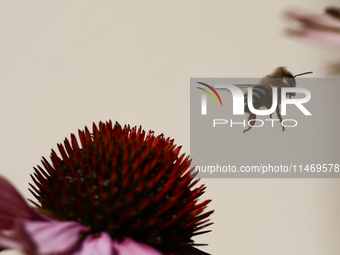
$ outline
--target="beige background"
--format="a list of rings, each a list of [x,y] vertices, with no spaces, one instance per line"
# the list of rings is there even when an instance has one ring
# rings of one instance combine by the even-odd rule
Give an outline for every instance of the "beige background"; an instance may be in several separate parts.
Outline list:
[[[286,66],[294,73],[314,71],[314,77],[325,77],[325,64],[340,57],[337,51],[314,47],[286,37],[282,29],[288,24],[281,15],[284,10],[293,6],[319,11],[337,1],[280,0],[234,1],[171,0],[166,1],[16,1],[0,1],[0,87],[1,138],[0,151],[0,174],[10,179],[26,197],[32,197],[27,190],[33,166],[38,165],[42,156],[49,156],[50,150],[71,133],[95,121],[112,119],[124,124],[139,125],[174,138],[183,146],[182,152],[189,153],[189,77],[258,77],[268,74],[277,66]],[[216,210],[212,217],[212,233],[196,238],[197,242],[209,243],[204,249],[213,254],[289,255],[300,254],[340,254],[340,179],[202,179],[208,187],[204,199],[213,198],[210,208]]]

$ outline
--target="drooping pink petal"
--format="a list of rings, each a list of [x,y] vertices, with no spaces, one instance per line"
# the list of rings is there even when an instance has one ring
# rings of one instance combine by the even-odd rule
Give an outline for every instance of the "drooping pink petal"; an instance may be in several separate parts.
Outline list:
[[[16,235],[16,232],[12,230],[3,230],[1,231],[0,232],[0,247],[3,247],[9,249],[13,249],[21,251],[26,250],[22,247],[24,246],[21,241],[19,241]]]
[[[36,253],[40,255],[49,254],[60,253],[64,253],[71,250],[79,243],[79,239],[80,235],[85,233],[89,231],[89,227],[82,226],[79,222],[69,221],[61,222],[52,220],[48,221],[35,221],[27,220],[22,223],[21,230],[20,235],[21,233],[22,242],[29,240],[34,244],[34,249]]]
[[[130,238],[126,238],[123,242],[119,243],[116,239],[113,243],[114,250],[117,252],[113,255],[162,255],[164,254],[151,247],[145,244],[139,243]]]
[[[42,255],[56,253],[64,253],[76,246],[79,242],[79,238],[80,234],[88,232],[89,228],[81,225],[80,223],[72,221],[62,222],[52,220],[37,212],[27,204],[18,192],[7,180],[0,176],[0,247],[3,248],[16,249],[28,253],[32,253]]]
[[[340,33],[334,33],[326,31],[306,28],[302,30],[298,30],[288,29],[288,33],[291,35],[303,38],[304,39],[315,42],[319,44],[325,45],[328,46],[340,46]]]
[[[46,217],[38,213],[31,208],[22,197],[14,187],[7,180],[0,176],[0,229],[9,229],[13,228],[14,222],[18,219],[29,219],[42,220],[46,220]]]
[[[294,36],[299,37],[303,39],[327,46],[340,46],[340,19],[334,17],[334,15],[314,15],[296,10],[293,10],[286,12],[286,13],[289,18],[298,22],[303,26],[297,29],[287,29],[288,34]],[[333,13],[336,11],[332,9]]]
[[[331,16],[325,15],[317,15],[311,14],[304,12],[295,10],[291,10],[286,12],[287,16],[290,18],[300,22],[304,25],[315,27],[319,27],[330,28],[340,29],[340,20]]]
[[[73,255],[118,255],[114,252],[111,238],[106,232],[102,232],[98,238],[95,234],[91,235],[88,235],[82,243],[81,248],[72,254]]]

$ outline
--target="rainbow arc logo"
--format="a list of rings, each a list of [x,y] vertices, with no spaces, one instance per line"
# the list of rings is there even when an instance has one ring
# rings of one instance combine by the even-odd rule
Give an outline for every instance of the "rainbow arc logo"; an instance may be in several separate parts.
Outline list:
[[[222,107],[222,102],[220,97],[216,90],[211,86],[207,84],[201,82],[197,82],[197,83],[205,86],[210,89],[210,90],[214,92],[214,93],[218,98],[221,105]],[[204,91],[208,94],[210,95],[213,100],[215,104],[216,105],[217,105],[216,101],[214,97],[211,92],[210,92],[206,89],[199,87],[195,87]]]

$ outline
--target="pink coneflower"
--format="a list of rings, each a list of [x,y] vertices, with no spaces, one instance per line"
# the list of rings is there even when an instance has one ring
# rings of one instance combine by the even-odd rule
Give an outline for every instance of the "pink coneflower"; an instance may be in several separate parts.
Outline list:
[[[92,134],[86,127],[84,131],[78,131],[80,142],[79,146],[75,135],[71,134],[71,141],[65,140],[63,145],[57,144],[61,157],[52,150],[51,157],[52,165],[44,157],[42,163],[43,167],[38,166],[32,176],[33,182],[31,192],[39,202],[37,211],[31,208],[9,182],[0,177],[0,247],[19,250],[27,254],[59,254],[136,255],[158,255],[167,254],[192,255],[207,254],[193,247],[192,236],[208,232],[201,230],[211,224],[207,218],[213,211],[203,212],[210,200],[198,203],[198,197],[204,193],[205,186],[193,187],[199,181],[190,177],[190,158],[179,155],[180,149],[169,138],[165,139],[163,135],[156,137],[151,131],[147,134],[140,128],[126,126],[123,128],[117,123],[113,126],[111,122],[99,123],[99,128],[94,123]]]
[[[300,28],[294,29],[291,28],[287,30],[288,34],[294,36],[323,45],[328,46],[340,46],[340,8],[336,7],[327,7],[324,15],[318,14],[311,14],[303,11],[295,10],[291,10],[286,13],[289,18],[296,21],[301,25]]]

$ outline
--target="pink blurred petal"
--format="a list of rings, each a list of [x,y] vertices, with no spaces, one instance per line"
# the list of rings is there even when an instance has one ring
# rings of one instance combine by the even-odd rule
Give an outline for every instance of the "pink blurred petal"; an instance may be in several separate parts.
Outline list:
[[[96,237],[95,235],[88,235],[82,243],[82,244],[79,250],[72,254],[73,255],[116,255],[113,250],[112,241],[111,237],[105,232],[100,233],[100,237]]]
[[[1,230],[0,233],[0,247],[4,248],[5,249],[15,249],[20,251],[24,253],[26,252],[31,254],[35,249],[35,246],[31,240],[31,239],[27,238],[23,238],[23,237],[19,230],[21,229],[22,220],[15,220],[13,225],[13,229],[7,230]]]
[[[116,239],[113,243],[114,248],[117,253],[113,254],[116,255],[162,255],[164,254],[151,247],[145,244],[135,242],[134,240],[130,238],[126,238],[123,242],[119,243]]]
[[[16,238],[15,231],[11,230],[4,230],[0,232],[0,247],[3,247],[9,249],[24,250],[23,247],[22,243]]]
[[[314,15],[303,12],[296,10],[292,10],[285,13],[289,16],[288,17],[299,22],[303,26],[298,29],[287,29],[288,34],[294,36],[299,37],[303,39],[327,46],[340,46],[340,19],[334,17],[335,15],[340,14],[339,12],[340,9],[334,8],[330,8],[325,10],[332,13],[328,15]]]
[[[304,25],[319,27],[330,28],[340,29],[340,20],[335,18],[331,16],[323,15],[315,15],[295,10],[291,10],[286,12],[287,16],[290,18],[300,22]]]
[[[1,189],[0,196],[0,229],[11,229],[13,225],[15,220],[19,218],[23,219],[27,219],[46,220],[46,217],[38,213],[31,208],[22,197],[18,192],[7,180],[0,176],[0,191]]]
[[[313,29],[309,29],[305,29],[300,31],[301,30],[288,30],[288,33],[291,35],[302,38],[303,39],[321,44],[328,46],[340,46],[340,34],[327,32],[325,31]]]
[[[40,221],[35,221],[27,220],[22,223],[22,229],[21,233],[22,242],[29,241],[29,240],[34,244],[35,248],[34,248],[37,254],[44,254],[63,253],[68,251],[75,247],[79,243],[79,239],[80,235],[89,231],[89,227],[85,227],[78,223],[79,222],[69,221],[61,222],[52,220],[44,222]]]
[[[58,253],[64,253],[70,250],[79,244],[79,237],[80,235],[89,231],[89,227],[83,227],[80,223],[71,221],[63,222],[54,221],[39,213],[31,208],[12,185],[5,179],[0,176],[0,247],[5,248],[21,250],[22,252],[38,254],[40,255]]]

